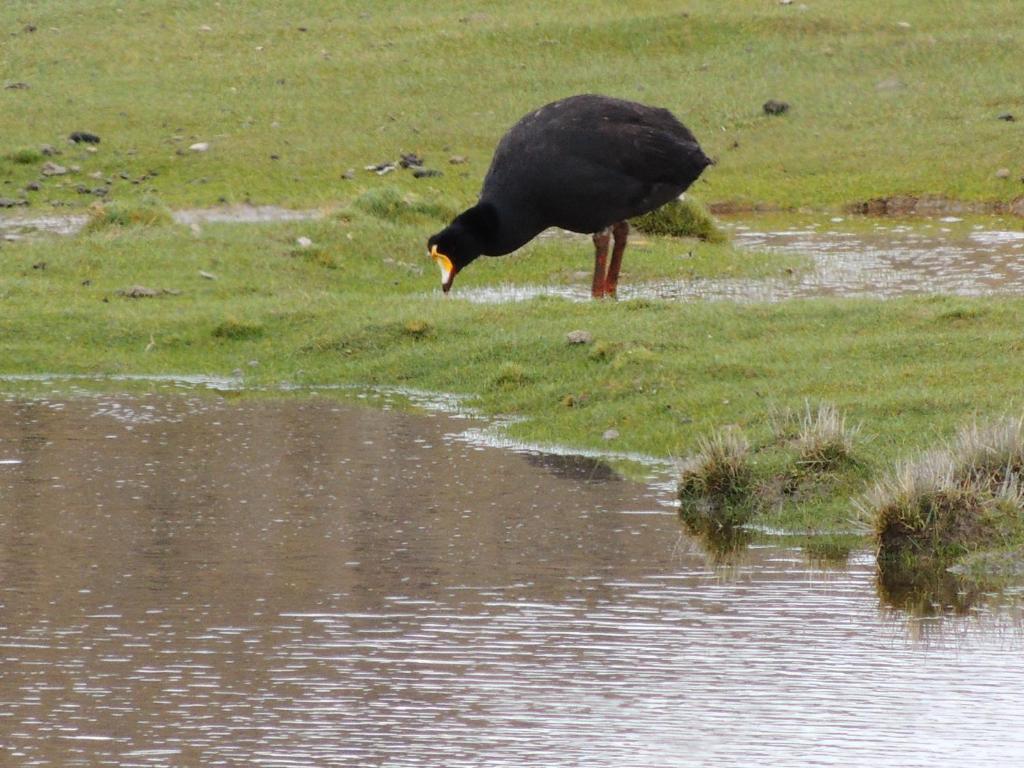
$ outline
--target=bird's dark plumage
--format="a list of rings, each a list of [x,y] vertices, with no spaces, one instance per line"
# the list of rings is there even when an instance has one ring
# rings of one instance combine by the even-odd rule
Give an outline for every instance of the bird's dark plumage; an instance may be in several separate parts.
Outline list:
[[[712,161],[702,151],[694,135],[667,110],[613,98],[589,94],[574,96],[548,104],[522,118],[500,140],[483,184],[479,202],[428,241],[428,249],[449,259],[451,269],[442,277],[446,291],[456,273],[479,255],[500,256],[518,248],[552,225],[580,233],[600,233],[616,224],[616,253],[612,253],[612,295],[628,227],[624,221],[654,209],[680,196]],[[608,238],[595,238],[600,265],[603,270],[602,245],[607,256]],[[598,292],[598,282],[605,283],[605,275],[595,276],[595,295],[605,295],[609,291]]]

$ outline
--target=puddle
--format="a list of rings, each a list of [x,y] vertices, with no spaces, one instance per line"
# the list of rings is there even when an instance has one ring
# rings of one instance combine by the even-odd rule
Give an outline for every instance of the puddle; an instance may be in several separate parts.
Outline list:
[[[792,299],[834,297],[890,298],[915,294],[945,294],[975,296],[1002,293],[1024,293],[1024,231],[969,230],[918,223],[914,226],[877,226],[869,232],[844,232],[815,226],[764,232],[745,225],[734,225],[732,232],[735,245],[752,250],[775,250],[807,256],[812,268],[790,278],[754,279],[710,279],[658,282],[630,285],[627,278],[619,287],[619,299],[643,298],[751,302],[777,302]],[[577,301],[590,301],[589,283],[570,286],[509,286],[470,288],[459,291],[457,297],[480,303],[522,301],[541,296],[555,296]]]
[[[1024,752],[1023,622],[1014,604],[961,606],[965,613],[915,618],[879,600],[870,553],[856,552],[826,570],[798,548],[775,544],[748,546],[738,562],[722,570],[681,530],[664,476],[629,483],[599,458],[504,450],[466,438],[473,418],[374,410],[322,398],[224,400],[197,385],[194,391],[69,397],[41,394],[0,399],[0,763],[18,765],[614,766],[757,765],[1010,765]]]
[[[325,214],[319,210],[298,210],[269,205],[234,205],[201,209],[186,209],[173,211],[172,216],[177,223],[191,226],[217,222],[232,223],[256,223],[321,219]],[[80,232],[88,221],[88,216],[79,214],[63,215],[43,215],[5,214],[0,216],[0,239],[19,239],[26,236],[39,233],[62,235],[72,235]]]
[[[323,218],[324,214],[322,210],[304,210],[288,209],[277,206],[267,205],[256,206],[250,205],[233,205],[235,206],[203,209],[187,209],[174,211],[172,215],[177,222],[188,225],[218,222],[229,223],[255,223],[312,220]]]

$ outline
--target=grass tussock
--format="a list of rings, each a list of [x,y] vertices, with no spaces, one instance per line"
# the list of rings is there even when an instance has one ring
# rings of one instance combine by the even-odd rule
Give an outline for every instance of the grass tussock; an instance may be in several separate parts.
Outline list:
[[[503,362],[496,372],[491,382],[493,388],[505,388],[521,386],[530,382],[533,378],[529,372],[520,364],[512,362]]]
[[[140,201],[131,203],[109,203],[92,206],[89,210],[89,219],[85,227],[85,232],[98,232],[135,227],[152,227],[173,224],[173,217],[170,210],[158,200],[147,198]]]
[[[859,426],[848,426],[844,415],[833,404],[823,403],[814,409],[806,402],[794,443],[798,453],[797,464],[807,470],[818,472],[831,471],[853,461],[854,446],[860,430]]]
[[[212,331],[212,336],[215,338],[229,340],[247,340],[259,338],[263,335],[264,331],[262,325],[238,320],[232,318],[228,318],[216,325]]]
[[[43,155],[39,150],[31,148],[20,148],[10,152],[6,156],[8,160],[15,164],[22,165],[31,165],[39,163],[43,161]]]
[[[457,215],[458,211],[448,205],[427,201],[412,193],[405,193],[394,187],[386,186],[367,190],[353,201],[353,208],[363,213],[388,222],[402,224],[421,223],[429,221],[448,222]]]
[[[1006,418],[984,426],[974,424],[961,429],[949,447],[928,451],[915,460],[903,462],[886,478],[876,484],[860,502],[861,510],[872,520],[880,562],[918,558],[951,561],[981,547],[997,546],[1024,536],[1024,495],[1019,482],[1024,465],[1024,418]]]
[[[705,207],[691,198],[682,197],[631,221],[634,228],[641,232],[657,236],[690,237],[713,243],[721,243],[727,240],[725,233],[719,228]]]
[[[754,475],[750,460],[750,444],[740,429],[731,428],[721,430],[699,440],[696,453],[682,462],[679,468],[678,494],[680,499],[682,516],[693,529],[699,531],[710,529],[731,527],[745,523],[753,512]]]

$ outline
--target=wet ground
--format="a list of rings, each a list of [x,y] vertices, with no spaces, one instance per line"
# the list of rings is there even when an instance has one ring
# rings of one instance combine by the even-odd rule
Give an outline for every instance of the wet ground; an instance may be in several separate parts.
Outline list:
[[[677,280],[631,284],[627,260],[618,298],[639,298],[725,300],[748,302],[776,302],[791,299],[823,297],[889,298],[922,293],[971,296],[1024,293],[1024,231],[1015,220],[1001,226],[998,218],[972,224],[956,217],[899,222],[887,219],[793,218],[786,220],[773,219],[728,221],[724,224],[737,246],[755,251],[776,250],[807,256],[810,268],[792,275],[761,279],[737,278]],[[271,206],[238,205],[174,211],[174,220],[193,227],[212,222],[256,223],[321,218],[322,210],[294,210]],[[457,296],[474,302],[489,303],[527,300],[544,294],[582,301],[590,300],[589,273],[584,272],[576,285],[516,285],[456,288]],[[28,216],[22,214],[0,216],[0,237],[21,238],[37,233],[74,234],[85,225],[86,216]],[[591,248],[589,237],[549,229],[544,237],[564,237],[577,241],[583,255]],[[643,253],[634,253],[630,258],[643,259]]]
[[[210,208],[176,210],[171,213],[176,223],[197,226],[207,223],[258,223],[317,219],[323,217],[323,212],[318,210],[297,210],[268,205],[261,206],[240,204]],[[40,234],[72,235],[82,231],[89,217],[83,214],[61,215],[11,214],[0,216],[0,239],[15,240]]]
[[[640,298],[726,300],[748,302],[776,302],[791,299],[827,297],[891,298],[904,295],[928,293],[973,296],[1001,293],[1024,294],[1024,231],[994,229],[981,225],[965,228],[960,220],[898,224],[883,221],[867,228],[862,220],[854,227],[843,221],[765,227],[757,221],[730,225],[734,243],[741,248],[782,251],[807,256],[811,267],[791,276],[766,279],[729,278],[655,282],[632,284],[625,273],[618,289],[619,299]],[[555,295],[581,301],[590,300],[589,279],[574,286],[507,286],[459,290],[459,297],[483,303],[525,300],[541,295]],[[586,253],[590,243],[580,240],[581,253]]]
[[[0,764],[23,766],[429,766],[1012,765],[1024,754],[1024,625],[1014,604],[984,601],[957,615],[940,609],[927,618],[903,613],[878,595],[870,553],[858,550],[823,565],[798,548],[768,539],[723,567],[680,528],[666,477],[654,470],[650,483],[628,483],[600,459],[501,449],[480,443],[476,419],[363,408],[329,399],[230,399],[197,389],[132,395],[46,393],[46,383],[34,383],[31,394],[0,397]]]

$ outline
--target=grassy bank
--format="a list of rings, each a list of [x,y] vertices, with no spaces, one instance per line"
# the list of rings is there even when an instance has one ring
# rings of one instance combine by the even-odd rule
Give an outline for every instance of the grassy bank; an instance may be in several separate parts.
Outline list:
[[[251,384],[351,382],[398,385],[468,394],[485,413],[526,416],[509,429],[528,440],[684,457],[713,432],[730,424],[743,431],[762,467],[783,466],[791,449],[777,422],[780,411],[802,412],[807,403],[833,403],[858,430],[851,464],[832,468],[809,504],[798,493],[758,512],[762,525],[823,530],[850,528],[850,496],[908,451],[924,448],[976,415],[998,415],[1020,405],[1024,375],[1024,301],[1011,298],[919,298],[894,301],[803,301],[769,306],[647,301],[575,303],[551,297],[518,304],[482,305],[440,296],[433,268],[415,255],[424,222],[393,224],[356,214],[328,220],[267,225],[209,225],[197,233],[178,226],[107,228],[78,236],[5,244],[0,285],[0,358],[3,372],[203,373],[228,374],[239,368]],[[472,267],[463,283],[586,281],[587,245],[553,240],[534,245],[518,256]],[[736,254],[726,245],[666,240],[626,262],[664,277],[690,275],[696,264],[706,264],[709,272],[783,271],[786,263]],[[568,344],[566,333],[583,329],[593,336],[590,344]],[[159,295],[139,298],[127,296],[137,284]]]
[[[24,193],[32,205],[85,204],[98,193],[122,200],[155,194],[173,207],[245,201],[303,206],[334,202],[381,181],[362,167],[415,151],[444,176],[415,181],[408,170],[393,173],[388,181],[464,203],[473,200],[497,139],[520,115],[538,105],[574,92],[600,92],[669,106],[689,124],[718,163],[694,191],[704,201],[823,208],[894,195],[938,195],[967,200],[1010,200],[1023,195],[1024,99],[1018,86],[1024,26],[1006,23],[1020,12],[1015,0],[821,2],[784,4],[743,0],[646,0],[637,3],[361,2],[322,3],[298,0],[237,6],[163,0],[128,5],[110,0],[10,0],[0,10],[3,54],[0,58],[0,197],[17,198],[31,181],[41,189]],[[766,116],[760,106],[771,97],[792,104],[786,115]],[[99,134],[99,146],[66,144],[72,130]],[[40,176],[44,161],[72,169],[67,175]],[[48,143],[62,154],[44,158],[37,150]],[[996,119],[1008,111],[1017,122]]]

